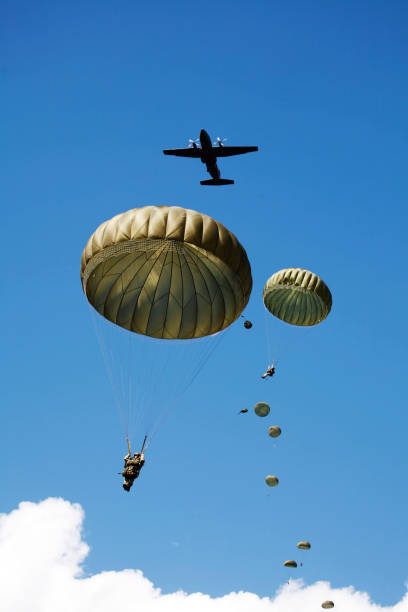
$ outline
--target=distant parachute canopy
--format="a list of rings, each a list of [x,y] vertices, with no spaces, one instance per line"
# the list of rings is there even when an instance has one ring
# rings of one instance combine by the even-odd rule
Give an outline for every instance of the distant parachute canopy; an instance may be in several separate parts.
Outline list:
[[[331,292],[325,283],[315,274],[307,270],[296,268],[287,268],[272,275],[265,284],[263,292],[263,299],[265,306],[273,315],[290,324],[300,326],[313,326],[324,320],[330,312],[332,304]]]
[[[321,607],[325,609],[330,609],[334,607],[334,605],[333,601],[327,600],[321,604]]]
[[[293,568],[297,568],[297,562],[293,560],[288,560],[284,562],[284,566],[287,567]]]
[[[268,415],[270,411],[270,406],[265,402],[259,402],[255,405],[254,409],[255,413],[260,417],[264,417]]]
[[[270,487],[274,487],[278,485],[279,483],[279,479],[275,476],[271,475],[267,475],[265,479],[266,484]]]
[[[81,267],[82,286],[88,301],[104,317],[117,325],[136,333],[161,339],[192,339],[214,334],[226,328],[238,318],[248,302],[252,287],[251,269],[245,250],[234,235],[221,224],[204,214],[179,207],[159,206],[145,206],[122,213],[103,223],[90,238],[82,254]]]
[[[297,548],[303,550],[310,550],[311,546],[311,545],[309,542],[305,541],[301,541],[297,544]]]
[[[281,428],[277,426],[270,426],[268,430],[268,433],[270,437],[275,438],[279,437],[281,434]]]

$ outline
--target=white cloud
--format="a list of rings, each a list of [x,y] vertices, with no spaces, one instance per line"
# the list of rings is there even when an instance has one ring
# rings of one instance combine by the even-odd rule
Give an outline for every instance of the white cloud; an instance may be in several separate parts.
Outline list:
[[[82,540],[81,531],[84,514],[80,506],[61,499],[50,498],[40,503],[22,502],[17,509],[0,517],[0,612],[117,612],[122,609],[131,612],[297,612],[317,612],[323,600],[330,599],[335,602],[334,612],[408,612],[408,595],[393,607],[383,608],[374,604],[366,593],[356,592],[353,588],[331,589],[328,583],[320,582],[305,587],[300,580],[283,585],[273,598],[262,598],[252,593],[245,592],[231,593],[217,599],[201,593],[188,594],[181,591],[165,595],[147,579],[140,570],[130,570],[103,572],[90,577],[83,577],[81,566],[89,551],[88,545]]]

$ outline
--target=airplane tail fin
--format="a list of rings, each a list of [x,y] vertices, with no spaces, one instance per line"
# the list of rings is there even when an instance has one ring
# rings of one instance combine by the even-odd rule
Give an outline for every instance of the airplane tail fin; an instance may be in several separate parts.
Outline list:
[[[234,180],[226,179],[218,178],[220,179],[212,179],[200,181],[201,186],[202,185],[225,185],[234,184]]]

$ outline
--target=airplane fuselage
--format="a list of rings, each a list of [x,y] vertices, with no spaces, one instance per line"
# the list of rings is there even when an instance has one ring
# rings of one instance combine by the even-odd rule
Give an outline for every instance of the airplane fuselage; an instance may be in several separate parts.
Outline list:
[[[213,179],[220,179],[220,171],[217,165],[216,156],[213,150],[213,146],[210,137],[206,131],[203,128],[200,132],[200,142],[202,151],[201,156],[201,161],[206,165],[206,169]]]

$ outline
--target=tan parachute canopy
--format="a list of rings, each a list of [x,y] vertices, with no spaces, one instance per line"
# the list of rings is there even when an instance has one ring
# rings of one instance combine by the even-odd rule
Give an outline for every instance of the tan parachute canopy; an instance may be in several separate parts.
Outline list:
[[[279,483],[279,479],[275,476],[271,475],[267,475],[265,479],[265,482],[268,486],[273,487],[278,485]]]
[[[293,560],[288,560],[284,562],[284,566],[287,567],[293,568],[297,568],[297,562]]]
[[[254,410],[257,416],[264,417],[265,417],[269,414],[270,410],[270,405],[265,402],[259,402],[255,405]]]
[[[332,304],[332,298],[329,288],[317,275],[309,271],[297,268],[287,268],[272,275],[265,284],[263,292],[263,300],[266,307],[273,315],[290,324],[301,326],[313,326],[324,320],[330,312]]]
[[[330,609],[334,607],[334,605],[333,601],[327,600],[328,601],[324,601],[321,605],[322,608],[326,609]]]
[[[279,437],[281,434],[281,428],[277,426],[270,426],[268,430],[268,433],[270,437],[275,438]]]
[[[103,223],[90,238],[82,254],[81,265],[81,281],[87,299],[100,314],[117,325],[137,333],[157,338],[174,339],[198,338],[221,331],[237,319],[248,302],[252,287],[251,269],[245,250],[234,235],[221,224],[204,214],[179,207],[159,206],[147,206],[122,213]]]
[[[310,542],[305,541],[301,541],[297,543],[297,548],[303,550],[310,550],[311,546]]]

